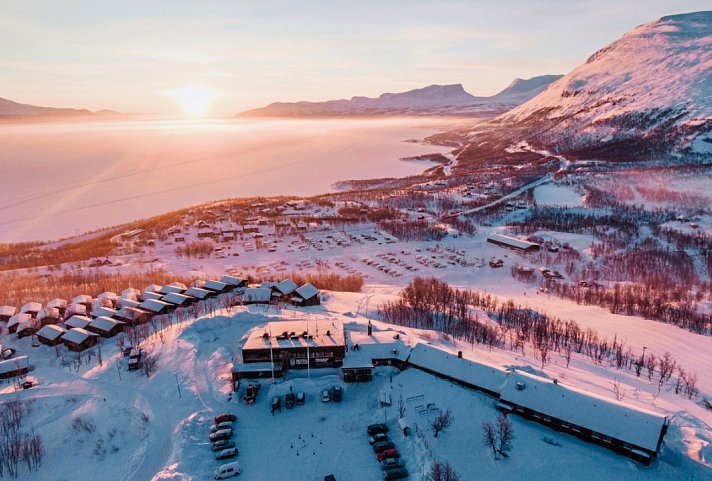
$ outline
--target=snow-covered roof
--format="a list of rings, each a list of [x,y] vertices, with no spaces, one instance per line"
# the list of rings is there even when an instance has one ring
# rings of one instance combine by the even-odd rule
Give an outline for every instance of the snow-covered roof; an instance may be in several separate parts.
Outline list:
[[[202,288],[205,289],[220,292],[226,289],[228,284],[214,280],[208,280],[203,284]]]
[[[86,294],[82,294],[74,297],[72,301],[73,304],[90,304],[93,300],[92,296]]]
[[[65,329],[59,326],[50,324],[42,327],[37,333],[38,336],[53,341],[64,334],[66,331]]]
[[[141,303],[138,308],[146,310],[156,313],[172,307],[174,307],[170,304],[160,300],[150,299]]]
[[[59,310],[56,308],[51,307],[47,307],[43,309],[37,314],[37,319],[40,320],[48,318],[51,319],[59,319],[60,315]]]
[[[7,306],[0,306],[0,316],[6,316],[10,317],[16,314],[16,308],[13,306],[9,306],[5,305]]]
[[[220,282],[233,286],[239,286],[244,283],[246,282],[246,280],[241,278],[236,277],[227,275],[224,275],[220,280]]]
[[[4,361],[0,361],[0,374],[6,374],[17,370],[18,368],[23,369],[29,369],[29,360],[27,356],[18,356],[18,357]]]
[[[140,304],[140,302],[134,299],[128,298],[119,298],[117,305],[119,309],[120,309],[128,307],[138,307]]]
[[[151,284],[147,286],[146,286],[144,290],[144,292],[157,292],[163,287],[156,284]]]
[[[562,420],[652,451],[656,451],[661,431],[666,421],[665,416],[630,405],[567,386],[549,379],[514,370],[510,375],[501,390],[501,401],[516,404]]]
[[[92,311],[92,317],[98,318],[103,316],[108,317],[112,317],[118,312],[114,309],[106,307],[98,307]]]
[[[66,331],[62,338],[64,342],[65,341],[80,344],[90,337],[96,335],[82,328],[73,328]]]
[[[105,299],[113,301],[115,301],[118,297],[116,293],[110,291],[107,291],[103,292],[97,296],[97,299]]]
[[[142,297],[144,301],[149,300],[159,300],[162,298],[162,294],[155,292],[151,291],[147,291],[142,294]]]
[[[286,279],[274,285],[274,289],[278,290],[281,294],[286,295],[290,294],[298,288],[298,285],[291,279]]]
[[[25,320],[31,319],[31,315],[27,313],[22,312],[14,315],[9,318],[7,325],[8,329],[9,328],[13,326],[18,325],[22,322],[27,321]]]
[[[295,290],[293,293],[303,299],[309,299],[319,294],[319,290],[314,286],[310,282],[300,287]]]
[[[74,315],[67,319],[64,323],[65,326],[71,328],[85,328],[91,321],[91,319],[85,316],[79,315]]]
[[[68,304],[67,300],[59,298],[57,298],[50,300],[47,304],[48,309],[49,308],[66,308]]]
[[[138,319],[145,314],[145,311],[133,306],[128,306],[123,308],[118,311],[115,317],[119,319],[134,320]]]
[[[78,314],[82,314],[80,315],[86,314],[87,310],[85,304],[73,303],[67,308],[68,313]]]
[[[186,303],[186,302],[190,300],[189,296],[177,293],[170,293],[163,296],[162,301],[172,304],[177,305],[182,305]]]
[[[124,289],[121,293],[121,298],[130,299],[137,299],[138,297],[141,293],[141,291],[135,288],[129,287],[131,288]]]
[[[345,346],[345,342],[343,322],[339,320],[301,320],[269,322],[264,326],[251,331],[243,349],[280,348],[306,347],[308,343],[309,347],[322,346]],[[286,332],[288,334],[295,333],[295,338],[278,339],[276,338]],[[306,340],[302,335],[306,331],[310,337]],[[266,332],[268,337],[263,337]]]
[[[185,291],[186,289],[180,287],[175,285],[169,284],[170,285],[166,285],[162,286],[158,292],[162,294],[175,293],[181,293]]]
[[[497,393],[507,378],[507,372],[502,368],[470,360],[466,358],[460,358],[456,355],[430,345],[418,343],[411,351],[408,361],[412,365],[437,372],[448,377]]]
[[[248,288],[243,292],[242,297],[242,302],[270,302],[272,290],[268,288],[261,288]]]
[[[185,295],[197,298],[198,299],[204,299],[210,296],[211,292],[205,289],[204,289],[197,287],[190,287],[185,293]]]
[[[39,312],[42,308],[42,304],[37,302],[29,302],[25,304],[21,307],[21,312],[25,313],[26,312]]]
[[[527,249],[533,247],[537,247],[540,245],[533,243],[529,242],[521,239],[509,236],[500,234],[492,234],[486,239],[490,242],[497,242],[502,243],[521,249]]]
[[[109,332],[118,325],[122,325],[125,323],[103,316],[95,319],[88,325],[91,327],[102,331]]]

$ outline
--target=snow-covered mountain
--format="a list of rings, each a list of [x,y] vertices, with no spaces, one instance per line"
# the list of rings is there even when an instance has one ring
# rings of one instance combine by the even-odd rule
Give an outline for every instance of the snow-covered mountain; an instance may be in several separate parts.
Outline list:
[[[238,114],[246,116],[313,116],[416,113],[423,114],[456,113],[469,113],[478,108],[485,110],[497,109],[503,112],[535,96],[551,82],[561,77],[556,75],[547,75],[525,80],[515,79],[507,88],[492,97],[482,97],[474,96],[467,92],[461,84],[443,85],[432,85],[422,88],[399,93],[385,93],[375,98],[357,96],[350,99],[333,100],[322,102],[283,102],[273,103],[263,108],[254,109]]]
[[[82,116],[95,115],[114,114],[117,112],[107,111],[93,112],[86,109],[60,108],[47,107],[37,106],[15,102],[4,98],[0,98],[0,118],[38,117],[51,116]]]
[[[670,16],[636,27],[614,42],[595,53],[582,65],[552,84],[537,96],[500,117],[501,123],[521,133],[523,129],[528,140],[554,152],[624,159],[644,158],[661,153],[712,153],[712,10]]]

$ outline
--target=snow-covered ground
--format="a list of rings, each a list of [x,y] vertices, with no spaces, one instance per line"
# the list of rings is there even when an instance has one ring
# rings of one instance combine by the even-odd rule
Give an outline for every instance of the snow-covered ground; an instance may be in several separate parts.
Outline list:
[[[547,184],[536,187],[534,190],[534,196],[537,204],[561,207],[583,207],[583,200],[581,195],[571,188],[565,186],[553,184]]]

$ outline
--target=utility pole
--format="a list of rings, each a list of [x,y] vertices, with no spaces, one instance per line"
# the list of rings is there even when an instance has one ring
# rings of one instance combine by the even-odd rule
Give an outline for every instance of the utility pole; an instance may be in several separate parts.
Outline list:
[[[182,398],[180,386],[178,377],[178,373],[177,370],[174,374],[176,379],[178,394],[179,394],[179,398]]]

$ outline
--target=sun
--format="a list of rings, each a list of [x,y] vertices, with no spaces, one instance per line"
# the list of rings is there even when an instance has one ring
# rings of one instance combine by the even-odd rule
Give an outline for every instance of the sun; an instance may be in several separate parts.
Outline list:
[[[215,94],[211,89],[204,87],[186,87],[175,91],[174,96],[178,101],[185,115],[193,117],[204,117],[208,111],[210,107]]]

